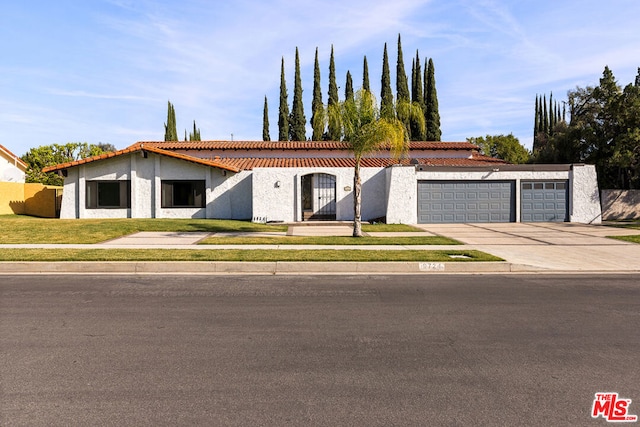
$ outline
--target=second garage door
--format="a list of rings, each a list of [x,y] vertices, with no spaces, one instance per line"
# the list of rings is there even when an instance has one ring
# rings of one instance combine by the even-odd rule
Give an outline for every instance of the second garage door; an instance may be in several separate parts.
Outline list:
[[[418,223],[470,223],[493,222],[515,222],[515,181],[418,181]]]

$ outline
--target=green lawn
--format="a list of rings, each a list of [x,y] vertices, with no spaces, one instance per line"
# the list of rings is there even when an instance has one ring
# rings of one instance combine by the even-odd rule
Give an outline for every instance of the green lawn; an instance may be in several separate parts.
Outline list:
[[[640,235],[631,235],[629,236],[608,236],[611,238],[640,244]]]
[[[0,252],[0,261],[249,261],[253,262],[278,261],[303,261],[324,262],[331,261],[390,262],[395,261],[438,262],[500,261],[504,261],[497,257],[475,250],[438,251],[406,250],[388,251],[366,250],[211,250],[116,249],[5,249]],[[452,258],[451,255],[466,256],[463,258]]]
[[[6,244],[46,243],[55,244],[90,244],[102,242],[118,237],[141,231],[169,231],[184,232],[195,231],[206,232],[239,231],[245,232],[258,231],[286,231],[287,227],[283,225],[276,225],[253,223],[246,221],[197,219],[47,219],[25,216],[0,216],[0,242]]]

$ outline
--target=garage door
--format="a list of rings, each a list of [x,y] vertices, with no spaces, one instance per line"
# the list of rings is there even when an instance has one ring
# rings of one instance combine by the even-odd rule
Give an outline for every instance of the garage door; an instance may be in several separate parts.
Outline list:
[[[561,222],[568,221],[568,181],[523,181],[521,184],[521,222]]]
[[[493,222],[515,222],[515,200],[514,196],[515,181],[418,181],[418,223],[470,223]]]

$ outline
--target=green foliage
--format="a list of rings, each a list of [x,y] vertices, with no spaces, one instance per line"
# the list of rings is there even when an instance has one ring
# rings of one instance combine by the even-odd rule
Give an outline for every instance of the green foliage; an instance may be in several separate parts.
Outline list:
[[[271,139],[269,129],[268,105],[267,97],[266,95],[264,100],[263,115],[263,130],[262,134],[263,138],[263,141],[270,141]]]
[[[397,96],[396,98],[398,102],[403,101],[410,101],[410,96],[407,77],[405,70],[401,41],[401,37],[402,36],[398,35],[398,49],[397,56],[396,79],[396,86]]]
[[[424,101],[423,89],[422,76],[422,72],[419,55],[419,51],[416,51],[416,57],[414,61],[414,68],[412,74],[412,102],[417,103],[423,107]]]
[[[339,105],[338,89],[336,81],[335,63],[334,56],[334,50],[332,45],[331,50],[329,73],[328,107],[329,106]],[[327,139],[334,141],[339,140],[340,136],[340,129],[334,121],[330,120],[328,122],[328,132]]]
[[[321,82],[321,75],[318,56],[318,48],[316,48],[315,56],[314,73],[313,100],[312,98],[312,111],[311,124],[313,129],[312,140],[317,141],[322,140],[325,131],[326,123],[322,99]]]
[[[538,133],[534,152],[535,162],[542,163],[564,163],[583,162],[595,164],[598,175],[600,188],[635,189],[640,188],[640,86],[631,83],[623,89],[618,85],[610,68],[606,66],[598,86],[582,88],[579,87],[568,93],[568,102],[570,109],[570,121],[558,120],[548,132]],[[542,120],[545,120],[544,113],[547,98],[542,99]],[[554,112],[555,116],[560,117],[560,112]],[[640,75],[635,80],[640,81]]]
[[[196,127],[196,123],[194,119],[193,124],[193,131],[189,133],[189,141],[201,141],[200,129]]]
[[[46,167],[77,160],[102,154],[106,152],[103,148],[114,149],[108,151],[116,151],[112,144],[104,144],[96,145],[85,143],[68,143],[66,144],[55,144],[37,147],[29,150],[22,158],[28,166],[25,179],[26,183],[41,183],[47,185],[54,185],[59,186],[63,185],[63,178],[53,172],[43,173],[42,169]]]
[[[279,141],[287,141],[289,137],[289,116],[288,97],[286,85],[284,66],[284,58],[282,58],[281,67],[280,101],[279,108],[279,118],[278,122],[279,132]]]
[[[530,157],[530,153],[519,141],[512,133],[508,135],[500,135],[481,137],[467,138],[468,142],[478,145],[482,154],[492,157],[504,160],[510,163],[517,164],[523,164],[528,162]]]
[[[165,141],[178,141],[177,129],[176,124],[176,116],[174,107],[169,100],[168,104],[167,121],[164,126],[165,128]]]
[[[345,100],[354,100],[354,92],[352,76],[348,70],[346,75],[345,90]]]
[[[298,49],[296,46],[295,64],[294,94],[289,129],[291,141],[306,141],[306,120],[304,112],[302,97],[302,88],[300,72],[300,65]]]
[[[435,77],[435,70],[433,60],[429,58],[427,67],[425,71],[425,79],[424,83],[425,87],[424,93],[425,111],[424,109],[426,126],[426,139],[430,141],[441,141],[440,119]]]
[[[371,91],[370,86],[369,75],[368,64],[366,56],[364,56],[363,67],[363,84],[362,89],[369,92]]]
[[[393,96],[391,86],[390,74],[388,56],[386,43],[385,42],[383,56],[383,65],[381,81],[381,98],[380,115],[384,118],[390,120],[395,117],[395,113],[393,103]]]
[[[398,120],[403,123],[406,132],[410,140],[415,141],[419,141],[424,140],[426,132],[425,120],[422,106],[416,102],[412,103],[407,99],[399,99],[396,104],[396,112]]]

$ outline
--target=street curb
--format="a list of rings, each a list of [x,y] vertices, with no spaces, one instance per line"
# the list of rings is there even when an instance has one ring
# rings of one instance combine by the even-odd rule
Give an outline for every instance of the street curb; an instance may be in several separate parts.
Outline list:
[[[273,274],[418,274],[441,273],[501,273],[517,271],[542,271],[530,266],[516,266],[506,262],[310,262],[277,261],[273,262],[208,262],[204,261],[188,262],[177,261],[173,262],[144,261],[102,262],[89,261],[75,262],[0,262],[0,274]]]

